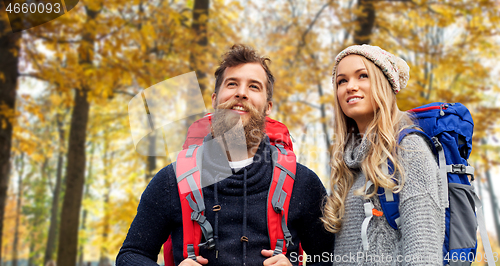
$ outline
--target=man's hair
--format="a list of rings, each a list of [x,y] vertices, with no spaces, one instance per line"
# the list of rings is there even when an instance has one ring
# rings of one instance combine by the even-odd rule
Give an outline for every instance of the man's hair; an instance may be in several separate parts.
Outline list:
[[[229,51],[224,54],[221,62],[219,66],[215,72],[216,83],[215,84],[215,93],[217,94],[224,79],[224,71],[229,67],[234,67],[242,64],[251,63],[258,63],[262,66],[266,73],[267,77],[267,84],[266,88],[267,94],[267,101],[271,101],[273,95],[274,77],[269,68],[267,63],[272,61],[267,57],[261,57],[255,50],[250,47],[240,44],[234,44]]]

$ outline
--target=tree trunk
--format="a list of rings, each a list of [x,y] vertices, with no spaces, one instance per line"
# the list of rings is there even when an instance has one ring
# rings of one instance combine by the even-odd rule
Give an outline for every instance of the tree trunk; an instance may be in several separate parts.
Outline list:
[[[489,168],[488,161],[486,161],[486,168],[485,175],[488,186],[488,191],[490,195],[490,200],[492,208],[492,214],[494,219],[495,227],[497,238],[498,243],[500,243],[500,226],[498,202],[497,201],[495,192],[493,188],[493,184],[491,180],[490,172]],[[481,141],[483,145],[487,144],[484,138]],[[485,152],[485,158],[488,158],[487,152]]]
[[[33,214],[33,218],[31,221],[32,225],[31,234],[32,234],[30,240],[31,240],[30,245],[30,249],[28,262],[28,266],[35,266],[36,262],[39,257],[39,244],[41,241],[41,235],[39,232],[41,222],[42,224],[42,219],[44,219],[43,215],[40,211],[35,211],[31,214]],[[35,192],[38,196],[42,194],[43,194],[43,190],[41,186],[37,186],[39,187],[35,188],[36,192]],[[44,168],[45,170],[45,166],[46,165],[42,166],[42,172]],[[36,198],[35,201],[37,200]]]
[[[12,266],[17,266],[18,254],[19,230],[19,223],[21,212],[22,197],[23,187],[22,183],[23,179],[24,161],[24,153],[21,153],[20,158],[17,159],[16,166],[16,170],[18,173],[18,192],[16,210],[16,216],[14,234],[13,249],[12,262]]]
[[[328,132],[328,128],[326,114],[325,104],[321,103],[320,107],[321,115],[321,121],[323,133],[325,134],[325,143],[329,154],[334,154],[330,152],[332,148]],[[324,95],[321,83],[317,83],[318,89],[318,91],[320,98]],[[330,176],[331,170],[330,166],[327,163],[326,168],[327,176]],[[332,158],[328,158],[329,160]]]
[[[3,19],[7,16],[0,16],[0,79],[0,106],[5,106],[8,113],[0,112],[0,124],[6,123],[0,126],[0,265],[2,262],[2,245],[3,221],[9,181],[10,163],[10,155],[13,129],[12,122],[14,118],[17,79],[19,75],[18,68],[18,62],[19,48],[18,43],[21,33],[12,33],[9,29],[8,21]],[[4,10],[3,0],[0,4],[1,10]]]
[[[368,44],[370,43],[372,31],[374,27],[375,18],[376,14],[375,13],[375,9],[373,4],[374,0],[359,0],[358,7],[361,11],[356,19],[356,28],[354,34],[354,44]]]
[[[325,135],[325,142],[328,149],[328,151],[331,147],[331,144],[327,129],[328,127],[326,117],[326,112],[325,105],[323,102],[320,106],[320,109],[322,121],[322,126],[323,132]],[[320,98],[324,95],[321,83],[319,83],[317,84],[318,88],[318,91]]]
[[[84,266],[84,260],[83,262],[84,254],[84,247],[85,246],[81,245],[79,247],[79,251],[78,264],[76,265],[83,266]],[[83,232],[86,228],[86,224],[87,212],[89,212],[85,209],[84,208],[82,215],[82,225],[81,230],[83,230]]]
[[[91,146],[90,155],[90,159],[88,169],[87,180],[91,180],[93,172],[93,159],[95,148],[95,143],[93,142]],[[84,266],[84,260],[83,262],[84,254],[84,246],[80,244],[79,251],[78,266]],[[86,222],[88,211],[88,210],[84,208],[82,215],[81,230],[84,231],[86,230]],[[85,191],[84,198],[88,198],[90,193],[89,190],[89,183],[88,181],[85,185]]]
[[[190,58],[190,68],[195,71],[198,81],[201,94],[204,95],[207,88],[206,84],[208,81],[206,72],[201,69],[207,65],[202,59],[207,53],[208,41],[207,32],[207,28],[209,12],[209,6],[210,0],[195,0],[192,12],[193,19],[191,27],[194,40],[193,49],[191,49]],[[156,172],[156,156],[146,156],[146,182],[149,182]],[[155,132],[150,134],[149,139],[149,154],[155,154],[157,133]],[[184,123],[185,123],[186,128],[202,116],[192,116],[185,119]],[[190,109],[189,105],[186,109]],[[165,150],[169,150],[167,146]]]
[[[196,41],[195,49],[192,50],[190,58],[190,65],[196,72],[197,77],[200,82],[200,89],[203,96],[206,89],[206,80],[207,74],[198,67],[201,66],[206,66],[205,62],[200,60],[201,56],[206,53],[206,48],[208,44],[207,31],[207,25],[209,13],[209,0],[195,0],[193,10],[192,12],[193,16],[192,28]]]
[[[105,184],[104,185],[105,190],[103,206],[104,206],[103,228],[101,245],[100,254],[99,266],[112,266],[109,259],[108,240],[108,236],[110,229],[110,224],[111,212],[110,205],[111,183],[108,178],[108,169],[112,169],[113,152],[109,153],[109,140],[108,136],[105,136],[105,141],[103,149],[104,154],[103,163],[103,170]]]
[[[205,95],[207,88],[207,84],[208,80],[206,71],[202,69],[207,66],[207,62],[201,59],[208,53],[207,49],[208,45],[207,29],[209,13],[209,6],[210,0],[195,0],[192,12],[193,19],[191,27],[194,42],[191,51],[189,61],[190,59],[190,68],[195,71],[201,93],[201,95]],[[193,115],[185,119],[184,122],[186,129],[205,114],[200,115]],[[190,108],[190,102],[188,102],[188,111]],[[193,106],[193,108],[200,108],[197,106]]]
[[[29,255],[28,262],[28,266],[35,266],[35,261],[34,263],[35,257],[35,240],[32,240],[30,244]]]
[[[61,217],[57,261],[57,265],[75,265],[77,260],[79,219],[85,178],[85,164],[86,156],[85,152],[86,132],[90,106],[87,98],[87,94],[90,84],[83,84],[80,90],[75,90],[75,103],[73,109],[68,147],[65,194],[62,208]],[[83,67],[88,68],[93,67],[92,63],[95,38],[95,32],[88,27],[85,27],[78,53],[80,57],[79,62]],[[101,10],[95,11],[86,7],[87,25],[92,23]]]
[[[150,126],[153,131],[147,136],[148,140],[148,153],[145,159],[146,161],[146,166],[145,179],[147,184],[154,177],[156,168],[156,135],[155,128],[152,120],[150,118]],[[158,58],[160,58],[159,51],[156,46],[152,48],[148,48],[147,52],[153,54]],[[139,5],[139,14],[140,18],[146,18],[144,10],[143,1],[141,1]],[[144,104],[146,108],[147,115],[151,118],[149,108],[147,102],[145,98],[143,98]],[[150,60],[148,56],[145,60],[146,65],[150,63]],[[138,25],[139,31],[142,27],[142,21]],[[155,84],[158,82],[155,80],[150,84]]]
[[[154,177],[156,168],[156,158],[155,154],[156,144],[156,131],[152,132],[148,136],[148,155],[151,155],[146,157],[147,162],[146,165],[146,181],[148,184],[150,180]],[[150,115],[148,109],[148,116]]]
[[[58,157],[56,179],[56,183],[54,188],[52,205],[51,210],[51,217],[48,236],[44,259],[44,266],[51,260],[52,260],[55,248],[57,236],[57,231],[59,216],[59,200],[61,188],[62,173],[63,161],[63,148],[65,144],[64,135],[64,131],[62,123],[62,118],[60,114],[56,116],[57,118],[57,124],[59,135],[59,140],[60,144]]]
[[[492,183],[489,169],[487,169],[485,175],[487,180],[488,186],[488,190],[490,195],[490,199],[492,208],[492,214],[494,218],[496,232],[497,238],[497,243],[500,243],[500,223],[498,215],[499,216],[500,215],[498,210],[499,210],[498,206],[495,192],[493,189],[493,183]]]
[[[110,228],[110,217],[111,213],[110,212],[109,203],[110,191],[111,191],[109,182],[106,182],[106,193],[104,196],[104,221],[102,237],[102,242],[100,252],[99,266],[111,266],[111,264],[109,258],[109,252],[107,247],[108,235]]]
[[[66,181],[66,187],[61,216],[57,265],[74,265],[76,262],[78,239],[78,235],[79,217],[83,191],[85,170],[85,148],[86,130],[89,113],[89,104],[87,100],[87,92],[84,90],[75,90],[75,102],[72,114],[67,158]]]
[[[481,175],[475,175],[474,178],[475,178],[474,180],[477,185],[477,189],[479,196],[480,199],[483,199],[483,195],[482,192],[483,188],[481,183],[482,183],[481,179]],[[474,164],[474,169],[480,169],[478,164],[477,161]]]

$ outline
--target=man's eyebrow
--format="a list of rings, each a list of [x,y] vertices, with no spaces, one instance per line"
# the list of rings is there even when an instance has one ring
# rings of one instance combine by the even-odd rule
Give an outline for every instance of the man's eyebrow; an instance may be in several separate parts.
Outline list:
[[[263,86],[263,83],[258,80],[252,79],[250,79],[250,82],[253,83],[257,83],[262,86]]]
[[[223,83],[225,84],[226,83],[229,81],[240,81],[240,78],[234,77],[229,77],[225,79]],[[261,86],[265,86],[264,85],[261,81],[254,79],[249,79],[250,83],[257,83]]]
[[[229,81],[237,81],[240,79],[233,77],[229,77],[225,79],[224,82],[225,83]]]

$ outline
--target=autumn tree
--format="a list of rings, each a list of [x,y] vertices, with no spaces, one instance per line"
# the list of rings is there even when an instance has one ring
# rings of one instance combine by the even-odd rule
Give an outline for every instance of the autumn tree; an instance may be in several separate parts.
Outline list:
[[[7,199],[7,191],[9,183],[10,163],[10,157],[12,138],[13,124],[15,116],[15,106],[17,79],[19,75],[18,69],[19,51],[19,40],[22,33],[12,33],[6,14],[2,12],[0,19],[0,58],[3,58],[0,62],[0,264],[2,259],[2,244],[3,222],[5,204]],[[0,10],[4,10],[3,1],[0,5]]]
[[[372,32],[373,31],[376,15],[376,10],[374,5],[374,1],[370,0],[358,0],[358,7],[353,11],[356,15],[356,19],[355,30],[353,36],[353,44],[370,44]]]
[[[24,153],[23,153],[15,159],[15,166],[16,172],[18,176],[17,185],[18,189],[17,196],[16,213],[15,224],[13,244],[12,266],[17,266],[19,241],[20,237],[19,238],[19,233],[20,221],[21,211],[23,184],[23,176],[25,167],[24,166],[25,163],[24,158]]]
[[[76,263],[77,255],[78,233],[81,202],[83,193],[86,157],[85,152],[85,143],[88,117],[90,105],[89,106],[88,94],[92,85],[84,81],[75,91],[74,95],[74,104],[72,113],[68,149],[64,199],[62,208],[57,261],[57,265],[72,265]],[[92,71],[95,39],[95,32],[90,28],[97,25],[96,17],[100,14],[99,6],[85,7],[86,19],[86,27],[84,27],[82,35],[82,41],[78,49],[79,63],[86,71]]]
[[[58,112],[55,117],[55,122],[57,130],[58,140],[58,147],[59,149],[57,157],[56,175],[54,184],[51,186],[52,198],[50,221],[46,247],[44,259],[44,265],[53,260],[53,256],[55,251],[58,227],[59,217],[59,200],[61,193],[62,181],[62,176],[63,164],[65,152],[65,139],[64,118],[64,114]]]
[[[44,94],[35,96],[50,98],[48,106],[57,105],[61,108],[28,109],[21,111],[52,120],[49,131],[54,158],[46,163],[46,178],[41,178],[43,160],[27,154],[26,165],[36,165],[38,169],[29,180],[52,180],[41,198],[47,210],[51,209],[51,219],[55,219],[56,188],[60,157],[67,150],[66,185],[65,209],[61,223],[60,241],[59,265],[74,265],[78,244],[82,261],[102,259],[103,263],[110,260],[120,247],[135,213],[141,192],[145,187],[144,176],[151,177],[162,167],[170,163],[169,159],[138,155],[130,136],[127,105],[131,98],[158,82],[195,70],[208,107],[214,83],[212,75],[222,54],[234,43],[246,43],[272,59],[271,67],[276,79],[272,117],[284,122],[292,132],[300,162],[304,162],[328,182],[328,154],[333,136],[332,113],[334,98],[331,81],[331,73],[336,53],[354,43],[368,43],[379,46],[404,58],[411,67],[409,86],[398,95],[399,109],[406,110],[431,101],[463,102],[471,109],[476,125],[472,162],[480,168],[492,162],[480,158],[481,151],[488,149],[488,156],[496,151],[476,144],[478,140],[494,133],[500,114],[493,97],[499,90],[493,66],[498,55],[497,28],[499,15],[494,1],[444,3],[433,1],[371,1],[357,0],[335,1],[292,0],[283,2],[204,0],[183,1],[135,0],[127,3],[115,1],[81,0],[79,5],[69,13],[53,21],[27,31],[23,38],[22,62],[28,66],[22,69],[22,76],[34,78],[47,84]],[[56,117],[68,105],[72,113],[71,129],[63,127],[68,134],[61,136]],[[37,223],[49,235],[39,235],[41,243],[53,243],[54,223],[44,220]],[[46,253],[46,260],[54,251],[53,244],[46,244],[47,249],[32,248],[38,252]],[[30,129],[17,137],[29,132],[29,137],[47,139],[40,132]],[[68,149],[62,149],[62,139],[69,142]],[[68,228],[69,216],[73,224]],[[121,210],[110,214],[108,210]],[[35,230],[31,223],[27,228]]]

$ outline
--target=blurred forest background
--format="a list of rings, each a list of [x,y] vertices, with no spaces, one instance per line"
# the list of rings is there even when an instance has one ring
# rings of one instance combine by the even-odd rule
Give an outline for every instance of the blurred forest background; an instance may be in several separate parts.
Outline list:
[[[404,111],[433,101],[461,102],[469,108],[475,121],[474,146],[469,163],[476,168],[476,185],[484,203],[490,239],[494,252],[499,252],[500,213],[497,202],[499,181],[500,69],[500,0],[439,1],[435,0],[344,0],[340,1],[296,0],[259,1],[241,0],[119,0],[80,0],[79,4],[67,14],[43,25],[18,33],[12,33],[3,6],[0,19],[0,199],[1,265],[44,265],[51,260],[57,261],[57,265],[112,265],[133,218],[142,192],[155,173],[171,162],[165,157],[148,157],[137,154],[131,137],[128,116],[128,102],[137,94],[156,83],[192,71],[196,72],[207,106],[214,86],[213,74],[222,54],[234,43],[249,44],[272,59],[271,67],[276,79],[273,117],[290,127],[299,161],[316,171],[328,186],[328,152],[332,147],[332,96],[331,74],[335,55],[348,45],[367,43],[379,46],[406,59],[411,69],[409,86],[398,94],[399,108]],[[485,265],[483,256],[479,256],[475,265]],[[483,252],[479,242],[478,254]]]

